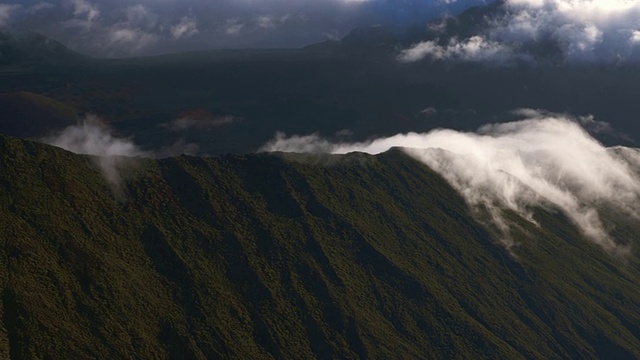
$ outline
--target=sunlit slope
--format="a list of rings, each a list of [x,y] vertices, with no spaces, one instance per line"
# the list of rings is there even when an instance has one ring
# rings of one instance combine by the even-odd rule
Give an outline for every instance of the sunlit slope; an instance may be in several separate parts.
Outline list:
[[[106,182],[92,159],[41,144],[0,136],[0,286],[1,292],[0,357],[23,358],[129,358],[435,358],[583,358],[602,357],[635,358],[640,356],[640,295],[636,243],[628,258],[615,258],[581,236],[578,230],[553,209],[536,211],[539,227],[514,215],[514,257],[474,219],[460,196],[430,169],[396,150],[377,155],[271,155],[225,156],[208,159],[189,157],[131,162],[121,166],[122,181],[117,187]],[[614,233],[633,242],[640,226],[631,220],[620,221]]]

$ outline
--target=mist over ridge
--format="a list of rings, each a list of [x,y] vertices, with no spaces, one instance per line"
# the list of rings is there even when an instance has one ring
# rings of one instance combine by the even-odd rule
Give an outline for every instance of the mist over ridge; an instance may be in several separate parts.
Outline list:
[[[615,257],[585,239],[578,228],[556,211],[535,211],[539,225],[511,216],[522,230],[512,231],[519,244],[511,257],[471,212],[461,195],[433,170],[398,150],[376,155],[226,155],[207,158],[184,156],[159,160],[146,159],[122,183],[124,197],[117,196],[87,157],[28,140],[0,135],[0,148],[4,155],[0,164],[0,226],[9,265],[2,267],[4,321],[0,322],[0,357],[37,358],[51,353],[66,358],[89,358],[98,353],[114,358],[140,357],[243,358],[320,358],[328,354],[338,358],[447,358],[458,355],[471,358],[556,358],[601,358],[612,354],[631,359],[640,353],[638,329],[640,290],[637,285],[640,263],[638,256]],[[610,232],[633,242],[635,256],[638,221],[631,221]]]
[[[516,113],[523,117],[519,121],[486,125],[473,132],[462,132],[440,128],[426,133],[409,133],[357,143],[335,142],[313,135],[287,137],[281,133],[263,147],[262,151],[302,152],[343,154],[352,152],[381,153],[393,147],[399,147],[443,176],[466,200],[473,208],[488,210],[492,217],[492,223],[500,231],[503,243],[509,248],[515,245],[510,236],[510,225],[505,216],[505,211],[513,211],[535,224],[532,209],[537,206],[557,208],[572,220],[587,237],[612,253],[623,254],[628,252],[626,245],[617,243],[609,234],[608,225],[601,220],[600,211],[606,208],[614,208],[628,216],[640,218],[640,182],[639,171],[640,153],[635,149],[622,147],[607,148],[590,135],[584,127],[595,122],[592,118],[579,118],[564,114],[553,114],[524,108]]]
[[[0,358],[106,358],[371,359],[595,358],[640,359],[640,147],[640,100],[640,0],[123,0],[9,0],[0,5],[0,264],[0,354]]]
[[[149,150],[142,149],[132,138],[124,137],[116,133],[106,122],[95,115],[89,113],[75,125],[71,125],[61,130],[52,132],[40,139],[44,143],[65,149],[74,153],[93,156],[95,161],[105,177],[112,185],[119,186],[125,166],[135,164],[136,158],[162,158],[176,156],[183,154],[191,155],[198,152],[198,146],[192,143],[188,143],[180,139],[171,145],[157,149]]]
[[[624,254],[630,250],[609,236],[608,225],[601,220],[600,210],[614,208],[628,216],[640,218],[640,150],[621,146],[606,148],[586,130],[610,133],[615,131],[607,123],[596,121],[591,117],[578,117],[529,109],[520,109],[512,113],[521,117],[518,121],[484,125],[475,132],[464,132],[442,128],[423,133],[413,132],[353,143],[325,139],[315,134],[303,136],[279,133],[258,151],[265,152],[327,153],[340,154],[359,152],[378,154],[397,147],[442,175],[466,200],[475,210],[488,212],[492,218],[491,225],[500,233],[500,237],[507,249],[516,245],[512,239],[505,211],[513,211],[534,224],[533,208],[538,206],[558,208],[576,224],[585,235],[611,253]],[[119,137],[110,127],[94,116],[89,116],[80,123],[44,137],[43,142],[80,154],[93,155],[107,180],[116,186],[120,183],[124,164],[134,164],[136,157],[160,158],[185,154],[197,154],[198,146],[181,140],[170,146],[152,150],[142,150],[132,139]]]

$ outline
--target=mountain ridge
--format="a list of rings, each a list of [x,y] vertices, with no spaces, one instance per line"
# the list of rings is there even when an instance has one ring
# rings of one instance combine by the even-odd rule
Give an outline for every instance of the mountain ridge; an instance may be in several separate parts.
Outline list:
[[[212,158],[183,156],[161,160],[141,159],[121,166],[121,182],[116,188],[103,178],[92,157],[76,155],[54,147],[0,135],[0,230],[2,245],[0,346],[13,359],[54,356],[75,357],[98,355],[174,358],[241,357],[287,358],[452,357],[568,358],[613,355],[630,359],[640,354],[640,292],[635,285],[639,275],[636,251],[627,260],[616,259],[588,241],[562,215],[537,208],[538,227],[515,216],[516,259],[473,217],[463,199],[436,173],[396,149],[376,156],[359,153],[341,156],[281,154],[229,155]],[[621,224],[616,231],[632,231],[637,224]]]

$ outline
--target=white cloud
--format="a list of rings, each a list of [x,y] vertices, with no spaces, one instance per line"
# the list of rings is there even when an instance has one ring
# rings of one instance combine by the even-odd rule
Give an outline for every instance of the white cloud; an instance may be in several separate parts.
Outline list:
[[[495,23],[491,34],[497,39],[506,38],[517,39],[522,42],[531,39],[539,39],[547,37],[556,40],[560,45],[567,59],[572,60],[610,60],[615,58],[619,55],[626,56],[634,50],[629,45],[629,33],[637,30],[640,25],[640,2],[633,0],[509,0],[506,5],[508,9],[507,15]]]
[[[124,27],[119,23],[108,30],[107,37],[107,45],[111,48],[121,50],[126,49],[128,53],[136,53],[158,42],[159,36],[153,33],[148,32],[141,29]]]
[[[16,4],[0,4],[0,27],[3,27],[9,25],[15,12],[17,12],[20,8],[21,10],[21,6]]]
[[[259,16],[256,18],[256,22],[258,27],[268,29],[277,27],[276,26],[276,22],[274,18],[275,17],[270,16],[262,15],[264,16]]]
[[[71,0],[70,4],[73,12],[73,18],[64,22],[64,25],[69,28],[79,28],[86,32],[88,32],[93,29],[95,25],[99,20],[101,13],[97,5],[91,3],[85,0]]]
[[[172,38],[175,39],[188,38],[198,33],[197,22],[196,18],[193,16],[184,16],[180,21],[180,22],[172,26],[171,29]]]
[[[94,56],[154,55],[160,53],[222,47],[301,47],[324,40],[324,34],[335,32],[332,37],[341,38],[354,28],[369,22],[374,23],[389,22],[399,25],[406,22],[423,21],[436,17],[438,12],[448,7],[437,2],[423,1],[333,0],[271,0],[267,1],[245,0],[222,1],[218,0],[41,0],[0,0],[0,2],[23,4],[18,16],[13,16],[11,26],[50,35],[78,51]],[[104,33],[122,21],[136,26],[125,27],[132,30],[141,30],[158,35],[160,39],[155,45],[131,54],[126,53],[127,48],[117,49],[111,48]],[[3,9],[2,20],[6,25],[9,18]],[[148,12],[155,13],[155,17],[145,17]],[[464,0],[476,3],[482,0]],[[117,30],[125,28],[119,25]]]
[[[85,0],[72,0],[73,13],[75,17],[80,18],[85,18],[89,22],[96,20],[100,15],[100,11],[97,5],[91,3]]]
[[[126,23],[132,26],[137,26],[144,27],[148,28],[153,27],[157,24],[158,20],[158,15],[144,5],[139,4],[137,5],[131,6],[124,9],[124,14],[126,19]]]
[[[162,39],[162,29],[158,15],[145,6],[140,4],[127,7],[103,16],[96,6],[84,0],[73,0],[75,18],[66,22],[67,27],[78,27],[82,29],[85,37],[90,42],[92,47],[99,50],[102,56],[120,56],[124,54],[130,55],[137,54],[158,44]]]
[[[50,3],[44,2],[40,2],[27,7],[19,4],[6,4],[0,3],[0,27],[4,27],[12,25],[13,22],[17,20],[18,21],[26,16],[33,15],[44,10],[51,9],[55,7]]]
[[[119,137],[113,131],[107,124],[94,115],[88,115],[85,119],[75,125],[70,126],[62,130],[51,134],[43,138],[42,142],[79,154],[95,156],[94,160],[109,183],[118,188],[121,181],[123,172],[127,167],[135,164],[135,158],[147,157],[162,158],[183,154],[196,155],[199,149],[198,144],[188,143],[181,139],[169,146],[163,147],[154,151],[146,151],[137,146],[132,139]]]
[[[640,1],[634,0],[507,0],[504,5],[507,11],[495,18],[485,18],[488,27],[475,36],[462,40],[452,39],[450,44],[442,46],[437,42],[428,41],[416,44],[401,52],[398,60],[408,62],[425,58],[467,61],[487,61],[494,62],[496,56],[503,61],[507,57],[530,58],[535,55],[549,56],[554,54],[531,54],[528,45],[542,41],[553,41],[558,47],[566,61],[617,61],[638,56],[639,52],[635,49],[640,43],[638,33],[640,29]],[[432,25],[430,29],[436,33],[442,34],[446,27],[447,21],[443,20]]]
[[[356,151],[376,154],[394,147],[402,147],[409,154],[438,172],[461,193],[473,208],[489,210],[493,224],[502,234],[506,247],[514,245],[509,235],[510,225],[503,215],[505,210],[510,210],[535,223],[531,210],[533,206],[552,207],[561,211],[590,239],[612,253],[625,253],[629,249],[616,243],[608,233],[608,227],[601,219],[600,209],[609,207],[635,217],[640,215],[640,156],[637,150],[624,148],[606,149],[580,126],[582,120],[562,115],[529,110],[519,112],[527,119],[509,123],[486,125],[473,134],[441,129],[422,134],[416,133],[400,134],[363,143],[334,143],[314,135],[289,137],[279,134],[261,150],[266,151],[345,153]]]
[[[120,21],[107,26],[100,24],[100,26],[96,26],[96,38],[100,38],[99,34],[102,33],[105,39],[102,45],[105,49],[117,54],[125,52],[131,54],[136,54],[157,44],[161,39],[158,16],[146,6],[140,5],[126,7],[120,14]]]
[[[438,44],[434,41],[425,41],[413,45],[409,48],[402,51],[398,57],[398,60],[405,63],[418,61],[423,59],[427,57],[431,58],[435,60],[442,59],[446,58],[446,49]]]
[[[398,60],[402,62],[413,62],[428,58],[435,60],[449,60],[460,61],[483,62],[489,62],[504,63],[515,57],[512,51],[507,45],[485,39],[483,36],[474,36],[459,42],[457,38],[452,38],[446,46],[441,46],[435,41],[426,41],[416,44],[409,48],[402,51],[398,56]]]
[[[77,125],[71,126],[57,133],[51,135],[43,139],[45,143],[62,148],[75,153],[91,155],[96,156],[96,161],[108,181],[114,185],[118,185],[121,179],[120,172],[122,167],[126,161],[125,157],[132,157],[149,156],[149,153],[145,152],[140,149],[130,140],[116,137],[108,126],[100,121],[96,116],[89,116]]]
[[[257,16],[255,19],[256,27],[264,29],[271,29],[276,28],[282,25],[292,18],[290,14],[286,14],[278,17],[270,15],[265,15]]]
[[[26,11],[28,14],[32,15],[41,11],[55,8],[56,7],[52,4],[47,2],[39,2],[27,8]]]
[[[241,23],[239,19],[233,18],[235,19],[228,19],[225,23],[224,28],[225,32],[229,35],[235,35],[239,34],[244,27],[245,25]]]

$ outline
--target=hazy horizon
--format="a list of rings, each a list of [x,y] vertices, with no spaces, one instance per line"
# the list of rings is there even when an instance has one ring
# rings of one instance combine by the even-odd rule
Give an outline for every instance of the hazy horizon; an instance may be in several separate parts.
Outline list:
[[[232,2],[195,0],[182,1],[120,0],[115,1],[91,0],[17,1],[0,2],[0,31],[12,30],[31,31],[45,35],[63,43],[73,50],[95,57],[129,57],[211,49],[240,48],[296,48],[330,39],[339,39],[358,27],[380,24],[398,28],[426,23],[443,15],[457,13],[469,7],[484,4],[484,0],[431,0],[427,1],[375,0],[298,0],[294,1],[274,0],[263,2],[245,0]]]

